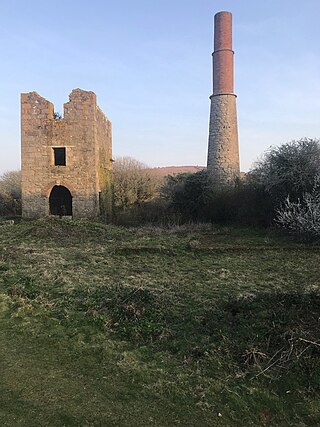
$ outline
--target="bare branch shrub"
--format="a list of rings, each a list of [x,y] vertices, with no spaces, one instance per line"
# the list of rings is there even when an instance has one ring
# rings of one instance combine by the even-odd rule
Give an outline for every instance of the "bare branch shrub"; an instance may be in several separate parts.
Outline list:
[[[291,202],[289,196],[286,199],[282,207],[277,212],[276,222],[282,227],[288,230],[305,236],[311,238],[320,238],[320,175],[317,175],[312,192],[304,194],[301,200],[300,199],[296,202]]]
[[[21,171],[10,171],[4,173],[0,178],[0,215],[4,216],[13,215],[19,215],[21,212]]]
[[[148,201],[157,195],[157,180],[149,173],[144,164],[133,158],[129,157],[117,157],[113,165],[113,189],[114,205],[117,210],[124,210],[134,205]]]

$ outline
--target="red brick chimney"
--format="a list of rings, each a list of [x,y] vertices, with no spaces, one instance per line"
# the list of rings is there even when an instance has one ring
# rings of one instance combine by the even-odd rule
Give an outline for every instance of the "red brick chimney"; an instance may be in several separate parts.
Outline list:
[[[213,95],[224,94],[233,94],[234,89],[233,85],[234,75],[234,70],[233,59],[234,53],[232,49],[232,16],[230,12],[218,12],[214,18],[214,41],[213,64]]]

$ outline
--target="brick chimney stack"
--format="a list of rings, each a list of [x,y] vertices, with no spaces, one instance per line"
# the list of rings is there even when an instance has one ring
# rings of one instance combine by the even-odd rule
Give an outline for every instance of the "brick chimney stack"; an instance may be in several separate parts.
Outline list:
[[[240,175],[238,139],[236,103],[236,96],[234,93],[234,53],[232,49],[232,13],[223,11],[216,14],[214,18],[214,51],[212,55],[213,59],[213,93],[210,98],[211,104],[209,131],[208,161],[207,165],[208,171],[215,181],[221,183],[231,182],[236,177]]]

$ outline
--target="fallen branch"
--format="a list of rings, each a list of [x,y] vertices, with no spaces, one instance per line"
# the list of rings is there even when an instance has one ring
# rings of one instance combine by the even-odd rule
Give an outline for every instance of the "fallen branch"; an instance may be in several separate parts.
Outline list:
[[[252,380],[257,377],[264,373],[281,360],[281,356],[278,360],[277,358],[272,364],[271,362],[276,356],[276,355],[280,353],[281,350],[283,350],[283,347],[275,353],[271,358],[267,367],[251,378],[251,380]]]
[[[310,344],[315,345],[319,347],[320,347],[320,343],[319,343],[312,341],[301,338],[299,338],[299,340]]]

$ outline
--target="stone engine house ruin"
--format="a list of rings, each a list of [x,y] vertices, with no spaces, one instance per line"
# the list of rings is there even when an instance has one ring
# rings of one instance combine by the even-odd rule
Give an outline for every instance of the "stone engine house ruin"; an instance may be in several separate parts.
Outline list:
[[[106,213],[111,205],[110,187],[111,183],[112,148],[112,124],[97,105],[96,96],[93,92],[78,89],[74,89],[69,96],[69,102],[64,104],[64,118],[59,118],[54,112],[53,104],[34,92],[21,94],[21,151],[22,187],[22,216],[28,218],[36,218],[50,215],[69,216],[76,218],[93,218],[99,215],[102,207]]]

